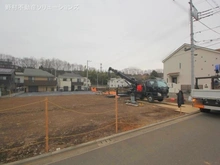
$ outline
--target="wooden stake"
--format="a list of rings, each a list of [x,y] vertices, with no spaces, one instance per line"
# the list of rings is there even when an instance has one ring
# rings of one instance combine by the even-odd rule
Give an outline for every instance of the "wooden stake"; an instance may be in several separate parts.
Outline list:
[[[48,98],[46,98],[45,101],[45,135],[46,133],[45,140],[45,150],[47,153],[49,149],[48,140],[49,142],[48,133],[49,135],[48,130]]]

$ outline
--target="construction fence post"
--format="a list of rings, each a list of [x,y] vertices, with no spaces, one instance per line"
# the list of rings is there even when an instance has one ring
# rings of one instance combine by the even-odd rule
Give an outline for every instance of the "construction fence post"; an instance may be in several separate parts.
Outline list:
[[[115,95],[115,112],[116,124],[115,123],[116,127],[116,134],[118,131],[118,104],[117,95]]]
[[[48,133],[49,135],[48,130],[48,99],[46,96],[45,103],[45,150],[47,153],[49,149],[48,142],[49,140]]]

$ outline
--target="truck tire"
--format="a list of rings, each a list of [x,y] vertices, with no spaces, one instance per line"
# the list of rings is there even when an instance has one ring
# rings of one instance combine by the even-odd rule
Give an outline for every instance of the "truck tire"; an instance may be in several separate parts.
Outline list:
[[[200,108],[200,112],[209,113],[210,113],[210,109],[208,109]]]
[[[149,95],[148,97],[147,95],[147,99],[149,103],[153,103],[154,101],[154,100],[153,96]]]
[[[162,102],[164,100],[162,99],[158,99],[159,102]]]

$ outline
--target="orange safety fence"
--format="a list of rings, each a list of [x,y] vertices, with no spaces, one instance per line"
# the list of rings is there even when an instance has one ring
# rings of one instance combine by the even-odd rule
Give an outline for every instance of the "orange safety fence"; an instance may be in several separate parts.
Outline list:
[[[0,137],[1,142],[0,147],[0,157],[2,156],[4,164],[13,160],[17,160],[22,157],[25,158],[47,152],[56,150],[56,148],[63,148],[79,144],[97,138],[101,138],[123,131],[140,127],[145,125],[146,122],[140,120],[136,120],[136,116],[140,115],[140,112],[147,112],[147,108],[137,109],[134,112],[133,107],[126,106],[124,101],[115,96],[115,99],[109,99],[100,95],[82,96],[75,96],[72,95],[68,96],[53,96],[42,99],[43,98],[24,98],[5,100],[4,105],[0,102],[1,106],[0,113],[0,121],[4,121],[5,124],[0,123],[0,127],[3,131]],[[40,144],[37,151],[33,151],[28,155],[18,155],[20,154],[29,152],[27,147],[37,145]],[[103,94],[110,94],[115,95],[116,91],[108,91]],[[9,157],[10,156],[16,155],[17,152],[18,156],[14,159]],[[17,102],[10,105],[6,104],[10,102]],[[15,137],[22,137],[18,139]],[[12,144],[19,144],[17,145],[10,145]],[[18,103],[24,103],[21,105]],[[23,113],[17,113],[21,111]]]

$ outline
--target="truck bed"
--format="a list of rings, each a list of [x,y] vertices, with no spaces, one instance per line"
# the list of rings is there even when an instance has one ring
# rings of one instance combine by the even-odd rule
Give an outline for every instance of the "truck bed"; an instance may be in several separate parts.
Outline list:
[[[192,98],[198,98],[213,99],[220,99],[220,92],[219,88],[218,90],[209,90],[197,89],[193,89],[191,94]]]

